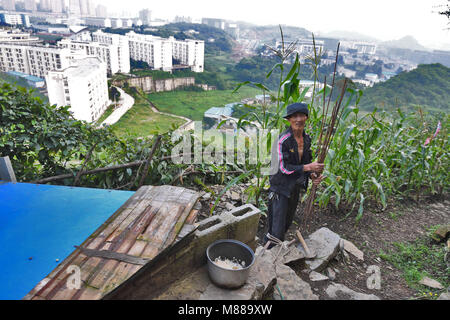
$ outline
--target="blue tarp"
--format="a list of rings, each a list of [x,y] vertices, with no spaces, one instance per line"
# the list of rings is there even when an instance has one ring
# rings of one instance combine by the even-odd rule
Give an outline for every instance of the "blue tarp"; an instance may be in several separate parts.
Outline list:
[[[82,243],[135,193],[131,191],[119,191],[100,189],[18,183],[0,183],[0,299],[14,300],[23,298],[37,283],[43,279],[74,250],[74,246]]]

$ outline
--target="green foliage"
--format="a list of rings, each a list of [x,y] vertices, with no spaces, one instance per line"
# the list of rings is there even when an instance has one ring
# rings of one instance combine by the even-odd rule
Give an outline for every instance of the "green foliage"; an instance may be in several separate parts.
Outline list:
[[[380,252],[380,257],[390,263],[403,272],[403,276],[410,287],[425,295],[429,298],[437,298],[439,290],[429,288],[420,284],[419,281],[426,276],[434,279],[438,281],[446,288],[450,285],[450,271],[447,267],[444,257],[446,252],[445,243],[433,244],[429,239],[422,237],[410,243],[394,243],[394,249],[384,252]],[[432,294],[427,294],[427,292]]]
[[[430,64],[428,65],[420,65],[415,69],[409,72],[404,72],[384,82],[376,84],[372,87],[365,90],[364,96],[361,100],[361,106],[366,110],[372,110],[376,107],[388,110],[394,110],[399,107],[406,109],[412,106],[417,105],[430,108],[437,111],[448,112],[450,103],[450,69],[440,64]]]
[[[5,83],[0,88],[0,155],[5,156],[10,156],[17,175],[24,180],[34,179],[42,174],[55,175],[64,171],[64,163],[73,159],[78,149],[81,141],[86,149],[93,141],[105,141],[107,133],[103,131],[93,129],[91,126],[73,118],[67,107],[58,107],[44,104],[39,97],[35,97],[26,88],[12,86]]]

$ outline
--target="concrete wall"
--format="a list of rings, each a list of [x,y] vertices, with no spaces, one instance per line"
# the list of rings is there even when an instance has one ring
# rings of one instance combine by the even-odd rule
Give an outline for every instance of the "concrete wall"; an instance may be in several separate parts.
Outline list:
[[[149,76],[144,77],[140,77],[127,79],[125,80],[115,81],[115,85],[118,85],[119,87],[123,86],[124,82],[127,82],[129,86],[141,88],[145,92],[155,92],[172,91],[179,87],[190,86],[195,85],[195,77],[175,78],[156,80]]]

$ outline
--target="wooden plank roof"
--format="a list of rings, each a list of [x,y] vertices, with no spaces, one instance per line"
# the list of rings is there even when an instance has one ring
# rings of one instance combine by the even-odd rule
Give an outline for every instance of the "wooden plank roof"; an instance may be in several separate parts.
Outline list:
[[[101,226],[45,278],[40,282],[23,299],[43,299],[50,300],[69,299],[73,300],[84,299],[96,300],[100,299],[126,281],[163,250],[174,243],[177,237],[193,231],[197,212],[194,207],[199,197],[198,192],[180,187],[168,186],[143,186],[129,199]],[[81,284],[78,290],[68,283],[74,280],[73,268],[79,267],[81,279]]]

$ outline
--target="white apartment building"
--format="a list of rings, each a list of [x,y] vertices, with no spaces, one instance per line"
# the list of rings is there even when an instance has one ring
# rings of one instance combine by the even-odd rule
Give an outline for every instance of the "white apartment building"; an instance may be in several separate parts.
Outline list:
[[[137,34],[132,31],[126,34],[129,44],[130,58],[139,61],[143,61],[147,63],[154,69],[166,71],[172,71],[172,40],[157,37],[150,35]]]
[[[89,26],[94,26],[107,28],[112,26],[111,21],[112,20],[108,18],[98,17],[87,17],[83,19],[85,24]]]
[[[111,18],[111,27],[114,28],[121,28],[123,27],[123,23],[122,19],[118,18]]]
[[[82,51],[71,51],[70,49],[53,47],[16,45],[6,44],[2,44],[0,47],[0,71],[4,72],[11,71],[16,71],[43,78],[49,71],[65,68],[71,65],[75,59],[85,56]]]
[[[68,48],[72,50],[81,50],[86,53],[87,56],[92,56],[100,58],[100,60],[106,63],[107,67],[107,73],[110,75],[120,72],[128,72],[125,65],[119,65],[118,50],[117,45],[113,44],[109,44],[96,42],[82,41],[77,41],[69,39],[64,39],[58,42],[58,46],[64,48]]]
[[[76,119],[92,122],[98,119],[106,109],[110,103],[108,96],[108,90],[106,73],[107,71],[106,64],[96,57],[87,57],[87,58],[76,60],[75,64],[58,71],[50,71],[45,78],[46,80],[49,99],[50,104],[55,104],[59,106],[63,106],[70,105],[70,110]]]
[[[191,66],[191,70],[195,72],[204,72],[204,41],[191,39],[187,39],[184,41],[177,40],[172,37],[168,39],[172,42],[172,54],[173,58],[179,60],[181,64]]]
[[[27,27],[31,26],[29,18],[29,16],[25,14],[14,14],[4,13],[0,13],[0,22],[1,22],[12,25],[22,25]]]
[[[22,32],[18,30],[11,30],[13,31],[5,30],[0,30],[0,43],[17,44],[28,45],[37,44],[41,42],[41,40],[37,37],[33,37],[28,33]]]
[[[92,41],[107,44],[112,44],[117,46],[118,50],[118,59],[119,67],[122,73],[130,73],[130,49],[128,37],[121,35],[117,34],[105,33],[100,30],[92,33]]]
[[[357,51],[357,53],[362,54],[366,54],[373,55],[376,53],[377,45],[373,43],[356,41],[341,41],[341,47],[348,49],[358,50]]]

